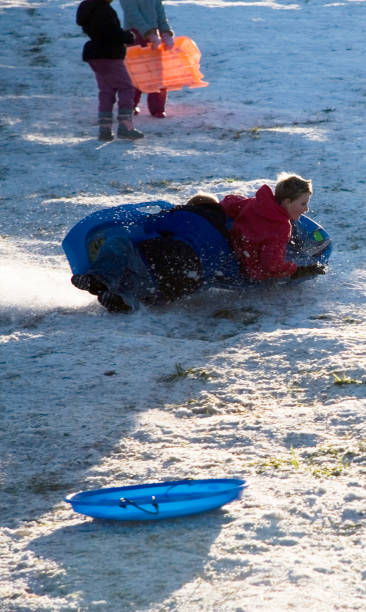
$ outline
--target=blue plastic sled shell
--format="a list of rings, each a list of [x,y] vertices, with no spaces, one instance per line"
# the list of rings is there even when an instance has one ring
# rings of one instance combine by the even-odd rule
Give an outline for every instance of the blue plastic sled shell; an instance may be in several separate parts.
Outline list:
[[[173,205],[165,201],[158,200],[134,204],[123,205],[95,212],[80,221],[72,228],[63,241],[62,245],[67,257],[73,274],[87,274],[93,260],[93,248],[97,249],[107,238],[121,236],[129,238],[134,245],[146,240],[160,237],[165,233],[190,245],[200,258],[202,265],[204,282],[211,284],[216,276],[235,279],[240,279],[240,272],[239,265],[226,238],[204,218],[190,211],[176,210],[174,215],[163,214],[174,209]]]
[[[179,209],[172,215],[166,213],[175,209],[174,205],[162,200],[131,204],[126,204],[94,212],[77,223],[65,237],[62,244],[73,274],[83,274],[87,273],[100,247],[108,238],[120,236],[129,238],[133,244],[138,246],[139,242],[167,234],[190,245],[201,259],[204,283],[208,286],[236,286],[246,282],[240,272],[239,264],[226,238],[212,224],[199,214]],[[327,264],[332,248],[330,238],[325,229],[308,217],[302,215],[299,221],[294,224],[298,240],[302,246],[299,254],[299,247],[288,247],[287,257],[300,265],[317,262]],[[301,255],[311,259],[305,264],[301,259]],[[231,227],[228,221],[227,228]]]
[[[139,204],[128,204],[97,211],[89,215],[77,223],[69,232],[63,240],[62,245],[70,265],[73,274],[83,274],[87,272],[92,262],[89,245],[94,240],[102,240],[112,236],[122,236],[130,238],[134,244],[146,239],[160,236],[156,231],[151,233],[147,232],[144,227],[146,221],[149,216],[156,213],[174,208],[170,203],[158,200]]]
[[[154,520],[200,513],[214,509],[241,497],[243,490],[247,485],[245,480],[224,478],[223,479],[185,480],[158,483],[107,488],[81,492],[65,498],[66,502],[71,504],[74,511],[81,514],[95,518],[117,520]]]

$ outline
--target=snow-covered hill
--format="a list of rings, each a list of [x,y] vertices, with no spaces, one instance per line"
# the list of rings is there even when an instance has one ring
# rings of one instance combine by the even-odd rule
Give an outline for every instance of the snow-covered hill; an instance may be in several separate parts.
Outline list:
[[[202,51],[201,69],[210,87],[170,93],[167,120],[151,119],[144,104],[135,125],[146,133],[143,141],[102,144],[96,140],[97,89],[90,68],[80,60],[85,39],[75,23],[75,1],[0,0],[0,136],[1,140],[0,195],[0,396],[1,469],[0,611],[78,611],[301,612],[305,611],[365,610],[366,416],[365,213],[366,142],[364,124],[366,97],[364,54],[366,34],[365,1],[281,1],[169,0],[164,5],[177,35],[191,36]],[[328,274],[297,285],[254,287],[240,293],[209,291],[166,308],[144,309],[130,316],[108,314],[91,296],[72,287],[68,267],[60,241],[76,221],[99,208],[162,198],[178,205],[200,189],[221,196],[233,192],[251,195],[264,181],[273,186],[280,171],[296,172],[314,181],[310,215],[326,227],[335,244]],[[241,500],[209,514],[157,523],[130,524],[96,521],[74,514],[62,498],[76,490],[186,478],[240,477],[250,482]],[[117,0],[112,5],[123,18]]]

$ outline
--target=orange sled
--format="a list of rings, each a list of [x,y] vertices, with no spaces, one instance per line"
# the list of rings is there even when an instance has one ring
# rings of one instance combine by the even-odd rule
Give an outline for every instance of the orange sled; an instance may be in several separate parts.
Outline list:
[[[194,41],[184,35],[174,39],[174,48],[167,50],[162,43],[155,51],[150,42],[147,47],[135,46],[129,47],[124,61],[134,86],[144,93],[153,93],[161,89],[178,90],[185,86],[192,88],[205,87],[209,84],[202,80],[203,76],[200,70],[200,60],[201,54]]]

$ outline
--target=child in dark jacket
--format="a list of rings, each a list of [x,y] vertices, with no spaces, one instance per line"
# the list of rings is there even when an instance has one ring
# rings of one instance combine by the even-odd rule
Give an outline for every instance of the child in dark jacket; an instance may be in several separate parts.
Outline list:
[[[238,195],[227,195],[220,203],[228,219],[232,220],[233,224],[229,232],[232,247],[240,263],[242,273],[247,277],[254,280],[261,280],[294,276],[298,266],[292,261],[286,261],[286,249],[291,237],[292,229],[292,221],[297,221],[301,215],[307,212],[312,190],[312,182],[295,175],[280,175],[273,194],[269,186],[263,185],[257,192],[254,198],[248,198]]]
[[[99,139],[105,141],[113,140],[112,130],[113,114],[113,107],[118,95],[118,138],[136,139],[144,137],[142,133],[134,128],[132,120],[134,104],[134,88],[126,68],[123,63],[126,51],[125,44],[133,44],[135,39],[134,34],[128,30],[122,29],[117,14],[109,4],[114,0],[84,0],[78,7],[76,21],[90,39],[83,47],[83,60],[88,62],[95,74],[99,91]]]

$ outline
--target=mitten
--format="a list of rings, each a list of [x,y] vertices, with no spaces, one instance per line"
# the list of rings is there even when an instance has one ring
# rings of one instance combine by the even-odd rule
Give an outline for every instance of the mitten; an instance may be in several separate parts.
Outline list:
[[[161,42],[161,40],[157,32],[154,30],[147,34],[145,37],[148,42],[152,43],[152,47],[155,51],[158,48]]]
[[[122,30],[123,34],[123,41],[125,44],[132,45],[135,41],[136,38],[134,33],[132,31],[128,30]]]
[[[294,273],[291,277],[292,279],[296,279],[301,278],[305,276],[314,276],[318,274],[325,274],[326,272],[326,268],[324,265],[317,263],[319,264],[315,264],[306,266],[298,266],[295,272]]]
[[[163,32],[161,35],[162,42],[164,43],[164,47],[168,50],[173,48],[174,46],[174,39],[170,33],[168,32]]]

